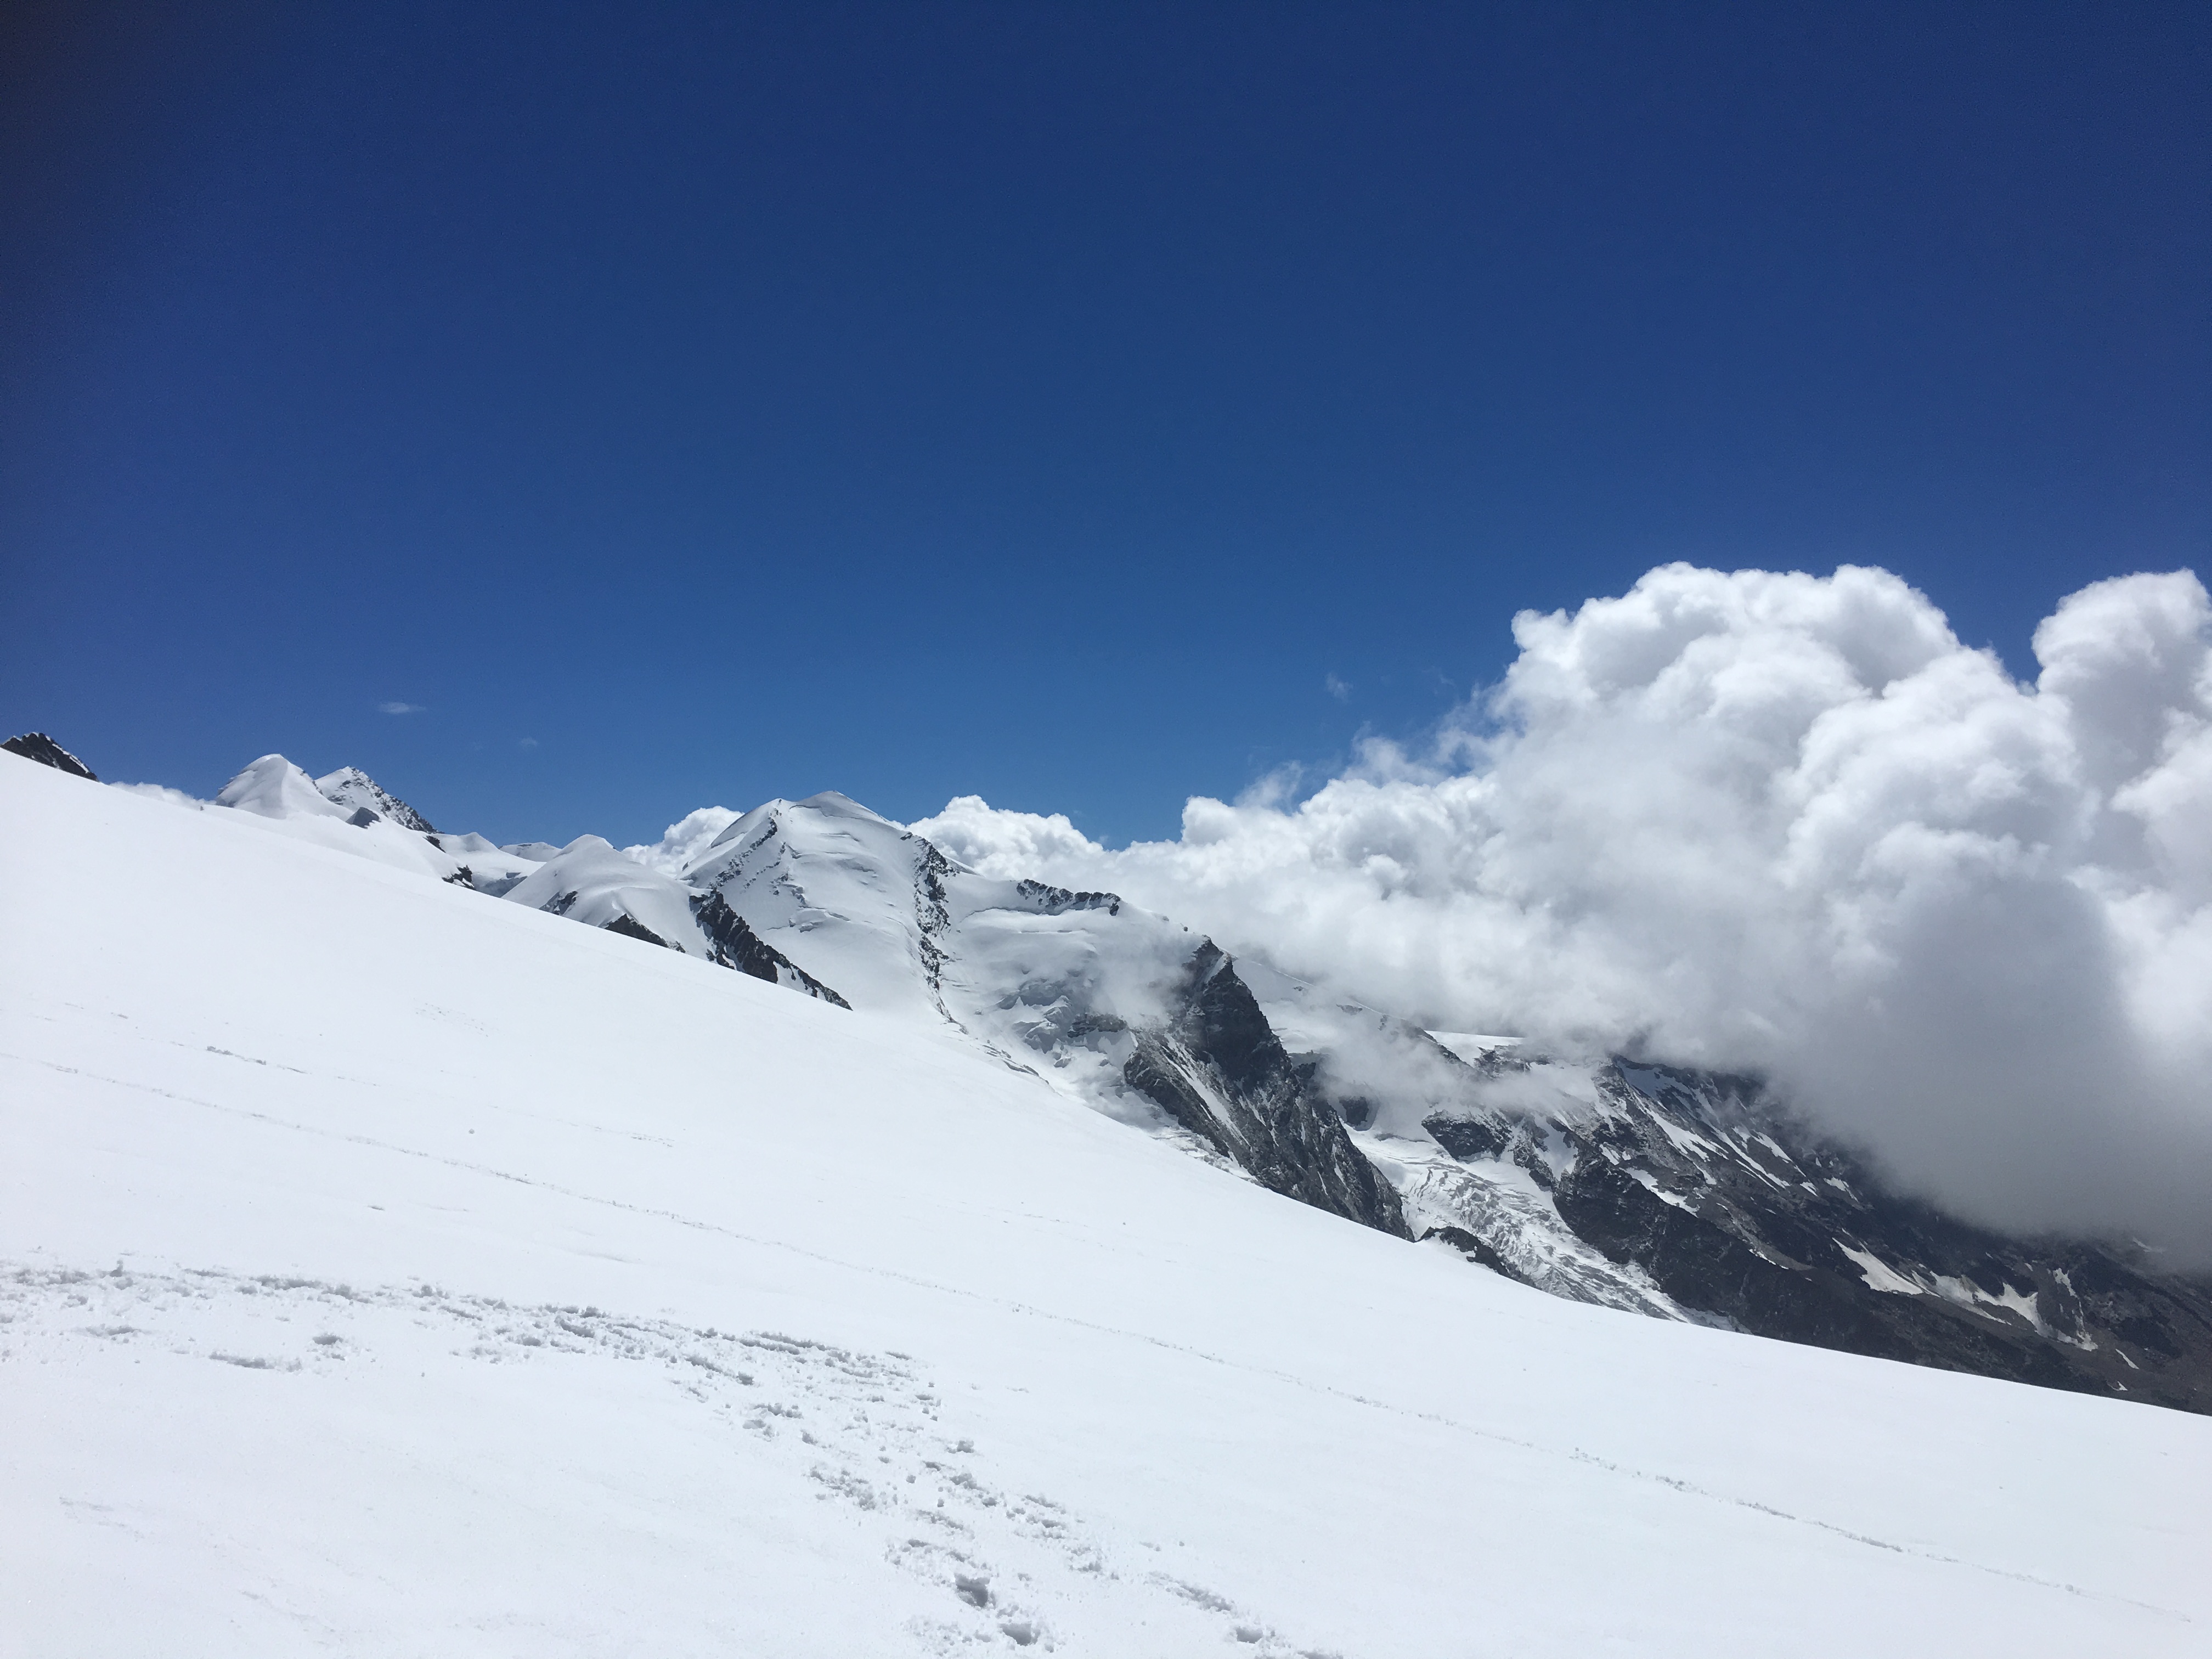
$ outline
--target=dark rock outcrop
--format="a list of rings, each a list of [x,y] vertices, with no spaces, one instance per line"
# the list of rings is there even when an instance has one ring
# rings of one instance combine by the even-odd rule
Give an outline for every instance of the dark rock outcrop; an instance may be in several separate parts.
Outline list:
[[[11,738],[0,744],[0,750],[88,781],[98,781],[96,775],[84,763],[43,732],[28,732]]]
[[[773,984],[779,984],[847,1009],[852,1006],[845,998],[791,962],[789,958],[759,938],[748,923],[732,908],[718,890],[693,900],[694,914],[714,948],[713,961]]]
[[[1424,1127],[1461,1162],[1502,1158],[1538,1167],[1520,1155],[1542,1138],[1564,1151],[1565,1169],[1545,1173],[1559,1216],[1576,1235],[1616,1264],[1633,1264],[1679,1306],[1767,1337],[2018,1381],[2212,1412],[2212,1281],[2157,1272],[2138,1248],[2095,1240],[2006,1237],[1894,1193],[1862,1161],[1766,1102],[1754,1081],[1620,1060],[1596,1074],[1604,1110],[1592,1121],[1517,1125],[1492,1117],[1438,1118]]]
[[[1395,1194],[1352,1141],[1342,1121],[1316,1085],[1313,1065],[1289,1056],[1228,957],[1208,940],[1194,954],[1164,1027],[1139,1033],[1135,1050],[1124,1066],[1124,1079],[1194,1134],[1273,1191],[1400,1237],[1410,1236]]]
[[[361,826],[381,817],[389,818],[404,829],[431,835],[434,827],[413,807],[382,787],[360,769],[349,766],[315,781],[318,789],[326,799],[341,806],[356,809],[351,821]]]
[[[625,912],[617,915],[605,925],[605,930],[668,949],[668,941]]]

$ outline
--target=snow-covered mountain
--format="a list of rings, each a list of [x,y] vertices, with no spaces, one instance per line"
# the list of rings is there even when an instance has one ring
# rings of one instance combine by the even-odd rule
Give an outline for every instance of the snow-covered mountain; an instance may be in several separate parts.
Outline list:
[[[325,799],[351,812],[367,811],[374,816],[388,817],[404,829],[429,833],[434,827],[406,803],[389,794],[358,769],[347,767],[315,781],[316,789]]]
[[[1546,1294],[1220,1168],[1226,1153],[1127,1077],[1152,1052],[1218,1095],[1267,1083],[1331,1103],[1364,1158],[1442,1110],[1464,1070],[1516,1130],[1568,1067],[1451,1068],[1411,1034],[1304,992],[1198,942],[1163,980],[1180,926],[1045,895],[998,896],[840,801],[776,808],[699,863],[701,908],[768,890],[754,934],[849,998],[848,1009],[575,917],[477,890],[369,825],[317,811],[283,773],[240,795],[301,807],[290,817],[108,787],[0,758],[6,927],[0,929],[0,1651],[44,1656],[416,1652],[850,1655],[1256,1653],[1274,1659],[1478,1654],[2196,1653],[2211,1618],[2212,1419],[1634,1316]],[[908,977],[830,979],[869,933],[914,944]],[[1370,1093],[1399,1043],[1434,1066],[1434,1098]],[[1127,1041],[1121,1081],[1079,1058],[1092,1035]]]
[[[1181,1137],[1271,1188],[1367,1224],[1451,1245],[1478,1263],[1555,1294],[1640,1312],[2045,1384],[2087,1389],[2201,1410],[2212,1408],[2212,1285],[2152,1271],[2139,1253],[2092,1241],[2008,1240],[1893,1196],[1858,1159],[1818,1139],[1746,1082],[1607,1057],[1579,1065],[1522,1051],[1512,1040],[1431,1033],[1223,952],[1182,927],[1106,895],[984,878],[899,826],[835,794],[759,806],[663,866],[669,896],[709,895],[811,974],[851,988],[859,1007],[941,1018],[1108,1115]]]
[[[1114,1118],[1156,1131],[1244,1171],[1266,1187],[1387,1231],[1403,1231],[1396,1203],[1304,1069],[1287,1056],[1231,961],[1203,937],[1105,893],[1075,893],[1034,882],[989,880],[902,827],[834,793],[800,802],[773,801],[737,818],[681,866],[690,889],[749,923],[770,946],[848,994],[861,1010],[951,1024],[993,1055]]]
[[[386,793],[359,770],[348,767],[317,781],[278,754],[252,761],[209,804],[152,785],[134,787],[182,805],[238,813],[276,833],[495,894],[537,867],[537,860],[499,848],[481,836],[435,833],[408,805]]]
[[[1469,1261],[1551,1294],[1649,1316],[2200,1411],[2212,1410],[2212,1282],[2159,1271],[2140,1249],[2105,1241],[2006,1238],[1894,1195],[1861,1159],[1814,1135],[1751,1082],[1615,1057],[1553,1057],[1504,1037],[1431,1032],[1294,980],[1114,896],[988,878],[841,794],[693,814],[655,846],[618,850],[592,836],[561,848],[433,833],[414,811],[353,768],[317,780],[273,755],[249,765],[217,799],[293,833],[713,963],[871,1015],[949,1028],[1002,1065],[1030,1073],[1062,1096],[1305,1202],[1373,1228],[1455,1250]]]
[[[1534,1284],[1619,1304],[1619,1289],[1661,1297],[1681,1316],[1795,1341],[2197,1410],[2212,1410],[2212,1282],[2160,1270],[2142,1247],[2109,1241],[2006,1237],[1894,1194],[1858,1158],[1816,1135],[1745,1080],[1622,1059],[1572,1066],[1502,1048],[1472,1050],[1490,1097],[1472,1111],[1436,1114],[1423,1127],[1451,1162],[1429,1155],[1416,1179],[1432,1194],[1436,1234],[1475,1259]],[[1613,1288],[1598,1273],[1575,1285],[1552,1280],[1553,1261],[1514,1254],[1558,1226],[1615,1272]],[[1494,1206],[1508,1193],[1521,1202],[1515,1222],[1498,1226]],[[1530,1109],[1523,1091],[1533,1086],[1553,1098]]]

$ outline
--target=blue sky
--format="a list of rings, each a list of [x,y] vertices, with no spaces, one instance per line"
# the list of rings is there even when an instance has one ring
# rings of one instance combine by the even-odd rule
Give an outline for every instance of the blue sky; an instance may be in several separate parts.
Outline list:
[[[644,838],[690,807],[837,787],[902,818],[972,792],[1116,839],[1170,833],[1188,793],[1231,794],[1286,763],[1328,772],[1361,732],[1415,734],[1510,659],[1511,614],[1622,591],[1652,563],[1893,568],[2024,672],[2032,628],[2065,591],[2122,571],[2212,564],[2211,12],[2200,6],[810,6],[15,9],[0,102],[0,540],[11,624],[0,668],[0,725],[50,729],[103,773],[210,792],[255,754],[364,767],[444,824],[515,836]]]

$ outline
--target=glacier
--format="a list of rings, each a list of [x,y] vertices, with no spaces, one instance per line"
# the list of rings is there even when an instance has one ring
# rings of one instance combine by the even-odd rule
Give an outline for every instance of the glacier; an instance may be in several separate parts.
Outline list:
[[[350,767],[318,780],[274,754],[247,766],[211,804],[273,828],[720,964],[846,1007],[842,980],[869,1013],[950,1025],[988,1054],[1098,1110],[1268,1187],[1365,1224],[1453,1249],[1468,1261],[1556,1295],[1656,1316],[2194,1410],[2212,1410],[2212,1278],[2167,1269],[2154,1250],[2130,1239],[2003,1236],[1894,1193],[1866,1157],[1814,1130],[1759,1082],[1615,1054],[1550,1054],[1516,1038],[1430,1031],[1293,978],[1118,896],[980,873],[915,833],[839,794],[693,811],[654,844],[619,849],[590,835],[562,848],[434,833],[413,809]]]
[[[1783,1188],[1845,1206],[1853,1178],[1805,1164],[1725,1082],[1635,1062],[1562,1060],[1348,1006],[1104,896],[983,879],[842,797],[757,808],[641,889],[604,844],[555,849],[438,836],[269,767],[228,805],[152,798],[15,759],[0,762],[9,869],[0,1018],[8,1143],[0,1238],[7,1639],[37,1654],[336,1651],[1256,1654],[1747,1653],[2201,1648],[2212,1422],[2199,1415],[1749,1335],[1686,1316],[1657,1276],[1560,1226],[1559,1188],[1622,1231]],[[1237,1111],[1288,1147],[1333,1123],[1397,1210],[1352,1225],[1342,1190],[1273,1191]],[[1936,1273],[1893,1256],[1891,1303],[2017,1321],[2029,1287]],[[715,901],[835,1001],[780,975],[728,971],[701,915]],[[1532,1288],[1547,1238],[1559,1267],[1620,1287],[1614,1307]],[[1522,1225],[1485,1233],[1473,1209],[1522,1200]],[[1225,973],[1243,993],[1193,1016]],[[1487,1240],[1534,1240],[1518,1268]]]

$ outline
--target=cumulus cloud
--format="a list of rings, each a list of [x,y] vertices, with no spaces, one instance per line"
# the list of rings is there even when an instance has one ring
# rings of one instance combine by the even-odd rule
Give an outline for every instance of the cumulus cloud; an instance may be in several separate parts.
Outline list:
[[[682,879],[690,864],[743,814],[719,805],[696,809],[667,829],[659,844],[639,844],[622,849],[629,857],[674,878]]]
[[[2212,602],[2188,572],[2102,581],[2066,599],[2034,635],[2040,677],[2016,683],[1991,653],[1964,647],[1930,601],[1887,571],[1845,566],[1829,577],[1672,566],[1650,572],[1629,593],[1514,622],[1519,653],[1504,679],[1416,749],[1370,741],[1352,768],[1305,799],[1190,799],[1177,840],[1105,849],[1060,817],[1006,812],[966,796],[915,828],[986,871],[1116,890],[1292,971],[1443,1029],[1521,1031],[1550,1042],[1761,1073],[1790,1100],[1874,1154],[1898,1181],[1979,1219],[2011,1228],[2136,1232],[2197,1260],[2212,1259]]]

